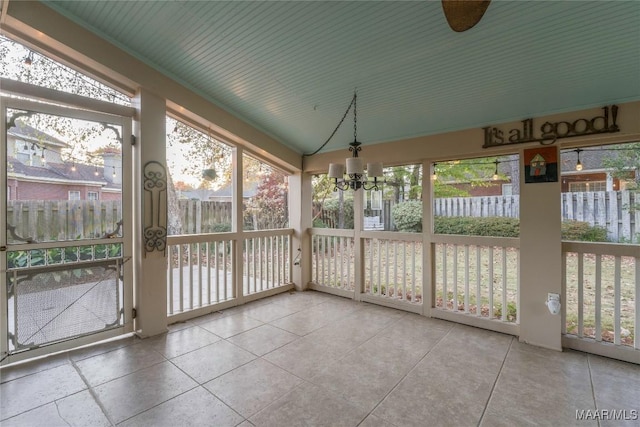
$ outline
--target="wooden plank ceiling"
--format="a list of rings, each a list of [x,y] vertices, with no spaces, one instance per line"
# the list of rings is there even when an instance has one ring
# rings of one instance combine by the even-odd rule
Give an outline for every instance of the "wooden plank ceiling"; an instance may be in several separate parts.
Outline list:
[[[548,114],[640,99],[640,1],[493,1],[478,25],[462,34],[452,31],[447,24],[439,1],[332,1],[271,2],[267,1],[48,1],[44,3],[119,46],[141,60],[239,116],[301,153],[313,151],[329,136],[349,104],[355,87],[358,91],[358,140],[368,144],[470,128]],[[353,138],[353,120],[349,117],[324,151],[343,149]]]

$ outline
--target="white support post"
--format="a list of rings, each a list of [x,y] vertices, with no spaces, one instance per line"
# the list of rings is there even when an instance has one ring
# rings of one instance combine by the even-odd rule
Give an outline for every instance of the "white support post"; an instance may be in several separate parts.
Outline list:
[[[141,87],[132,102],[137,111],[135,125],[136,144],[134,164],[134,197],[135,203],[134,252],[136,269],[134,275],[134,280],[136,292],[135,303],[137,314],[135,321],[135,329],[138,335],[145,337],[156,335],[167,331],[167,254],[163,251],[154,251],[145,254],[143,237],[144,219],[142,215],[143,209],[143,173],[144,165],[151,161],[158,162],[166,168],[166,100]],[[160,210],[167,211],[166,197],[160,204]]]
[[[355,276],[354,299],[356,301],[361,301],[361,297],[364,287],[365,267],[364,258],[365,254],[364,247],[364,241],[361,237],[363,227],[364,201],[365,190],[361,189],[354,192],[354,232],[355,254]],[[372,282],[370,286],[374,286]]]
[[[293,275],[292,279],[297,291],[305,290],[312,279],[312,239],[308,232],[312,225],[312,198],[313,192],[311,175],[300,172],[289,176],[289,193],[288,197],[289,209],[289,219],[290,227],[294,229],[294,233],[291,240],[291,246],[292,258],[296,261],[292,268]],[[316,257],[316,273],[318,259]]]
[[[550,313],[545,303],[549,293],[561,294],[562,286],[561,209],[560,182],[524,183],[524,174],[520,174],[520,259],[527,261],[520,264],[520,278],[521,282],[520,295],[520,341],[555,350],[561,350],[561,316]],[[524,151],[521,151],[520,170],[525,171]],[[563,297],[560,304],[567,304]]]
[[[244,266],[242,253],[244,240],[243,227],[243,173],[244,166],[243,161],[243,148],[239,146],[232,149],[233,178],[232,189],[233,187],[232,200],[232,230],[235,234],[236,238],[232,243],[231,250],[233,254],[232,270],[235,279],[233,283],[235,297],[239,304],[243,304],[245,296],[243,290],[244,276]],[[227,284],[225,279],[225,297],[229,297],[226,294]]]
[[[431,241],[433,232],[433,198],[431,161],[424,161],[422,165],[422,186],[423,190],[422,195],[422,205],[423,209],[422,224],[422,263],[423,267],[422,272],[423,315],[431,317],[431,310],[435,300],[435,263],[433,257]]]

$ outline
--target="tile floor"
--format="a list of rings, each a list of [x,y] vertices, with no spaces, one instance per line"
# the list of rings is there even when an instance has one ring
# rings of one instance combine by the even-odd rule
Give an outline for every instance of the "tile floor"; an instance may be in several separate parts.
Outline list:
[[[310,291],[299,293],[287,293],[171,326],[169,334],[144,340],[128,337],[0,370],[0,423],[3,427],[16,426],[279,426],[401,426],[640,425],[640,421],[576,420],[576,410],[623,410],[627,419],[640,410],[640,366],[575,352],[553,352],[519,343],[513,337]]]

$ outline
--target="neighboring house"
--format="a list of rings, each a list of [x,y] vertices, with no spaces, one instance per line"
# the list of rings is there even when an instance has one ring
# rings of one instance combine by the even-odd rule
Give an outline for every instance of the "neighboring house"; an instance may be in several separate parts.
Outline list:
[[[67,143],[34,128],[17,119],[15,125],[7,131],[7,190],[8,200],[121,200],[122,175],[121,156],[119,151],[107,148],[102,155],[104,166],[65,162],[61,155],[62,150],[69,147]]]
[[[618,191],[625,190],[628,184],[637,178],[638,170],[629,170],[629,176],[627,180],[615,178],[602,166],[605,158],[616,156],[617,151],[598,148],[585,149],[580,152],[580,161],[582,165],[582,170],[576,170],[576,164],[578,159],[576,151],[563,151],[561,155],[561,166],[562,192]],[[451,185],[457,188],[468,191],[471,197],[486,196],[505,196],[519,193],[512,180],[517,178],[518,171],[511,166],[517,166],[517,162],[503,161],[498,166],[499,174],[507,178],[495,181],[490,177],[485,178],[488,185],[472,186],[468,183],[456,183]]]
[[[616,156],[616,151],[608,151],[605,149],[586,149],[580,152],[580,161],[583,169],[577,172],[576,167],[578,157],[576,152],[564,152],[561,157],[562,188],[562,192],[616,191],[625,190],[628,184],[637,178],[638,170],[630,170],[628,180],[622,180],[612,177],[610,173],[603,167],[604,158]]]

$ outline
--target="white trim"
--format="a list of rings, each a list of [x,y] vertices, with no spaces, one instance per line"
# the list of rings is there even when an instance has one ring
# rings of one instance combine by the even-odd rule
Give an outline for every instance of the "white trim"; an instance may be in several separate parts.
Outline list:
[[[100,188],[105,185],[106,181],[89,181],[69,180],[53,178],[32,177],[27,175],[12,173],[8,173],[8,178],[16,179],[20,179],[21,181],[39,183],[65,184],[74,185],[88,185],[95,186]]]
[[[562,335],[562,344],[563,348],[567,348],[602,356],[640,365],[640,350],[636,350],[631,347],[619,345],[615,345],[607,342],[596,342],[595,340],[588,338],[581,338],[571,335]]]

